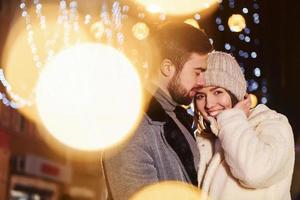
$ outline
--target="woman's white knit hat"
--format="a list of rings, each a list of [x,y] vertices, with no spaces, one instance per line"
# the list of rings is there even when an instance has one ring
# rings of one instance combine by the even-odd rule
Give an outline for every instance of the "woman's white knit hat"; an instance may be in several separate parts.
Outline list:
[[[244,75],[239,65],[233,56],[227,53],[218,51],[213,51],[215,52],[209,53],[208,58],[207,69],[204,74],[205,86],[218,86],[230,91],[234,95],[236,96],[239,101],[244,99],[246,93],[247,85]]]

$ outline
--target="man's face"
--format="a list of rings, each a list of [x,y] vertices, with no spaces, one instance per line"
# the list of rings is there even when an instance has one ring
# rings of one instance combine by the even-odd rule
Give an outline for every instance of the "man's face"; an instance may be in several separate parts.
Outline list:
[[[196,91],[204,86],[204,78],[203,74],[207,67],[207,59],[208,55],[207,54],[203,55],[192,53],[190,57],[187,61],[183,66],[181,71],[175,73],[168,85],[168,90],[170,94],[174,101],[175,101],[179,104],[187,105],[191,103],[193,98],[196,93]]]

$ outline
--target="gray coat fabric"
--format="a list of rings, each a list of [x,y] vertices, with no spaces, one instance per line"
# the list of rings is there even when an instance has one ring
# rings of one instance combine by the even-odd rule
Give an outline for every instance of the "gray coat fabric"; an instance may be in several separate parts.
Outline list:
[[[194,155],[198,155],[196,141],[185,136],[175,122],[165,111],[157,99],[153,98],[148,109],[134,135],[123,148],[118,149],[118,153],[111,155],[107,151],[104,155],[104,166],[107,186],[109,191],[110,197],[115,200],[129,199],[133,194],[145,186],[162,181],[171,180],[181,181],[197,185],[197,174],[194,161]]]

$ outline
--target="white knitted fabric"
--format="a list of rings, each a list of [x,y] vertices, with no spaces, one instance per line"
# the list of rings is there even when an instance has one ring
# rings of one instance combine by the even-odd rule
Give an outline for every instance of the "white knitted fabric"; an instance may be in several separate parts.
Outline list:
[[[239,65],[233,56],[227,53],[218,51],[215,51],[209,54],[208,59],[207,71],[204,73],[205,83],[206,86],[216,86],[221,87],[229,91],[236,96],[238,100],[243,100],[246,93],[247,85],[244,75]]]

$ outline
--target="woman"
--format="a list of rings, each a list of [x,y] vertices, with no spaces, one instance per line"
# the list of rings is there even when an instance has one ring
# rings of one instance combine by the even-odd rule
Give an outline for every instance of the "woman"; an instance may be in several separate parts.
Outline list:
[[[201,200],[207,197],[213,200],[282,200],[291,199],[290,195],[290,191],[294,162],[294,145],[292,129],[286,117],[270,109],[266,106],[261,104],[250,110],[250,97],[246,93],[246,82],[242,72],[237,62],[231,55],[221,52],[214,52],[209,55],[208,62],[208,68],[204,75],[205,79],[205,87],[199,90],[196,95],[194,103],[195,107],[195,114],[198,126],[197,132],[197,141],[200,152],[200,161],[198,171],[198,178],[199,186],[203,192]]]

